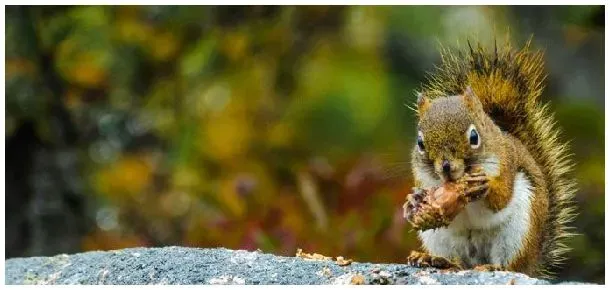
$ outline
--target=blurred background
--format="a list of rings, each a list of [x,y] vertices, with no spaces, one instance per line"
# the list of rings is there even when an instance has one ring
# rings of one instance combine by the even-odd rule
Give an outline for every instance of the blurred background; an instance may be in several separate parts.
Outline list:
[[[604,283],[604,10],[603,6],[428,7],[216,7],[6,6],[6,117],[6,258],[143,246],[152,247],[170,245],[248,249],[293,256],[297,248],[330,256],[343,256],[366,262],[404,262],[409,252],[419,246],[415,233],[402,217],[402,204],[412,184],[409,161],[415,135],[414,114],[407,108],[426,73],[439,63],[438,45],[464,44],[467,37],[487,44],[510,29],[513,45],[522,45],[533,33],[535,49],[544,49],[548,78],[545,100],[550,101],[577,161],[575,173],[580,187],[576,197],[580,213],[574,225],[582,235],[569,241],[573,249],[558,279]]]

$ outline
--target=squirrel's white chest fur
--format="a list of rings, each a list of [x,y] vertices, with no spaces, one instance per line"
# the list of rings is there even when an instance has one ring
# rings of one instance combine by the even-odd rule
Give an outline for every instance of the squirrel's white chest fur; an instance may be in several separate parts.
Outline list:
[[[421,232],[419,234],[424,246],[432,255],[450,258],[458,258],[463,262],[471,266],[479,264],[495,264],[507,266],[515,257],[522,245],[530,224],[529,215],[532,192],[531,183],[523,173],[518,173],[515,178],[513,195],[507,207],[495,213],[486,207],[483,200],[470,203],[452,222],[447,228],[434,229]],[[489,173],[496,173],[494,168],[484,168]],[[423,176],[418,174],[418,177],[431,178],[431,176]]]

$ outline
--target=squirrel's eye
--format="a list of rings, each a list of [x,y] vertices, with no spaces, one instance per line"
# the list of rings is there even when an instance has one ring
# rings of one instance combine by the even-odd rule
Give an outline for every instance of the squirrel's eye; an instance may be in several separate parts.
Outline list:
[[[417,142],[417,146],[419,153],[423,154],[425,152],[425,148],[423,140],[423,133],[420,131],[418,131]]]
[[[474,125],[470,125],[469,130],[468,128],[467,134],[471,148],[476,149],[480,146],[480,137]]]

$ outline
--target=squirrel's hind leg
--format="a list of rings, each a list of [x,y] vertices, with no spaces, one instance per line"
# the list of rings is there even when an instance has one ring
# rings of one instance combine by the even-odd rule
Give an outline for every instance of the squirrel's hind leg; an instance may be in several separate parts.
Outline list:
[[[407,259],[407,263],[411,266],[418,267],[432,267],[442,269],[454,269],[458,270],[462,269],[461,265],[457,262],[454,262],[448,259],[443,257],[430,255],[429,253],[416,251],[412,251],[410,255],[409,255]]]

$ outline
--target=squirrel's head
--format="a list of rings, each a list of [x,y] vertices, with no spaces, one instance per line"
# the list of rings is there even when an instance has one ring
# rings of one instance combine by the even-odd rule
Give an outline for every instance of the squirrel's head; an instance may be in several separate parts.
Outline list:
[[[481,103],[469,86],[462,95],[455,96],[439,97],[432,99],[427,98],[424,94],[420,93],[417,101],[419,121],[417,131],[417,141],[414,154],[420,160],[420,164],[425,164],[444,181],[460,179],[474,165],[478,164],[480,159],[484,156],[487,140],[493,133],[495,126],[485,113]]]

